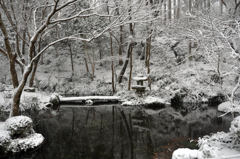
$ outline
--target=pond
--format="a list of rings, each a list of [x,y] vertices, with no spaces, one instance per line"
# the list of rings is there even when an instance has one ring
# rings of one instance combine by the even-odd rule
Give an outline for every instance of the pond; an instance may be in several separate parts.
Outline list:
[[[99,105],[95,107],[84,107],[69,105],[61,107],[60,111],[56,114],[50,113],[46,113],[35,118],[35,130],[40,133],[46,138],[45,142],[40,149],[30,153],[19,154],[14,158],[48,159],[135,159],[170,159],[174,149],[181,147],[197,148],[196,143],[198,137],[218,131],[227,131],[230,125],[231,117],[218,118],[219,114],[215,108],[211,108],[206,110],[195,110],[184,116],[170,107],[158,110],[145,109],[128,107],[123,107],[116,105]]]

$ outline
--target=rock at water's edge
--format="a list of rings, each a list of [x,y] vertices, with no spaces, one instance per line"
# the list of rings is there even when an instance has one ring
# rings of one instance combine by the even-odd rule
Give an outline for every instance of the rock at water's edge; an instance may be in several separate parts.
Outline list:
[[[59,108],[60,104],[60,99],[58,94],[57,93],[53,93],[50,98],[49,103],[52,103],[52,108],[53,110],[57,110]]]
[[[197,150],[193,150],[186,148],[180,148],[178,149],[173,152],[172,159],[203,159],[203,153],[201,151]]]

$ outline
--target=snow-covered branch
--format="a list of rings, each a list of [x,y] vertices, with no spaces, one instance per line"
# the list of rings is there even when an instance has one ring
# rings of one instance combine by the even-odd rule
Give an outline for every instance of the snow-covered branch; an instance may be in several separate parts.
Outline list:
[[[3,55],[8,56],[6,51],[4,49],[0,48],[0,51]]]

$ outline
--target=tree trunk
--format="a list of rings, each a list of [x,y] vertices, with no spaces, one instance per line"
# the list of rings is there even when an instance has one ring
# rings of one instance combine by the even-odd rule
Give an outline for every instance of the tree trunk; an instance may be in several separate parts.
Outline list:
[[[120,66],[123,65],[122,55],[123,49],[123,25],[121,25],[120,28],[120,33],[119,37],[120,35],[119,44],[119,64]]]
[[[120,25],[119,30],[119,46],[118,50],[119,58],[119,64],[120,66],[123,65],[122,55],[123,49],[123,45],[122,47],[123,43],[123,25]],[[116,5],[116,12],[117,16],[120,16],[119,2],[118,2],[114,0],[114,1]],[[108,9],[108,15],[109,13],[109,7]]]
[[[189,62],[189,66],[191,66],[192,56],[192,44],[191,40],[189,40],[188,47],[189,57],[188,58]]]
[[[33,63],[33,69],[29,82],[29,87],[33,87],[34,83],[34,81],[36,74],[37,69],[40,58],[40,55]],[[38,47],[37,51],[40,52],[41,50],[41,38],[40,38],[38,43]],[[36,54],[35,48],[34,47],[34,57]]]
[[[207,6],[209,12],[211,8],[211,0],[207,0]]]
[[[40,60],[40,57],[38,58],[37,59],[33,64],[33,69],[30,80],[29,81],[29,87],[33,87],[34,83],[34,81],[37,69],[39,60]]]
[[[189,7],[188,5],[189,9],[188,7],[189,10],[189,13],[192,13],[192,0],[189,0],[189,5],[188,3]]]
[[[133,41],[134,36],[133,23],[130,23],[129,25],[129,29],[131,38],[129,43],[128,46],[127,57],[125,61],[124,65],[120,73],[118,82],[121,83],[128,64],[129,58],[131,56],[133,49],[133,48],[135,44]],[[132,9],[131,6],[131,0],[128,0],[128,5],[130,6],[128,10],[128,13],[130,17],[129,18],[130,21],[132,19],[131,14]],[[131,79],[129,79],[129,82],[131,82]],[[130,60],[132,60],[131,58]],[[129,85],[128,86],[129,88]]]
[[[68,44],[70,54],[71,68],[71,72],[72,70],[71,74],[71,78],[73,78],[74,74],[74,67],[73,54],[71,46],[71,44]]]
[[[87,73],[88,75],[89,73],[88,63],[86,57],[84,57],[85,65]]]
[[[19,83],[18,81],[18,77],[15,66],[17,55],[15,53],[13,54],[11,46],[9,39],[7,30],[2,18],[1,11],[0,14],[0,29],[4,38],[4,44],[6,49],[6,53],[7,52],[10,65],[10,71],[12,79],[12,83],[14,88],[18,87]]]
[[[131,90],[131,86],[132,74],[133,62],[132,51],[131,49],[130,56],[130,68],[129,77],[128,86],[128,90]]]
[[[220,14],[224,13],[223,12],[223,4],[222,0],[219,0],[220,6]]]
[[[119,75],[118,83],[122,83],[122,79],[125,73],[129,60],[129,58],[133,49],[134,43],[130,43],[128,46],[127,56],[123,66]]]
[[[168,18],[171,22],[172,16],[172,5],[171,0],[168,0]]]
[[[173,0],[173,21],[176,17],[177,9],[176,0]]]
[[[88,54],[87,56],[88,52],[87,54],[87,47],[85,42],[84,44],[84,52],[85,56],[84,57],[85,65],[87,73],[88,75],[90,73],[89,70],[87,58]]]
[[[164,6],[163,4],[164,8],[163,10],[165,11],[163,11],[164,13],[164,23],[166,26],[167,20],[167,1],[164,1]]]
[[[23,75],[22,80],[21,80],[19,85],[14,92],[12,100],[12,108],[10,114],[10,116],[18,116],[20,112],[19,108],[21,96],[24,88],[26,84],[28,78],[32,70],[32,66],[27,66],[24,71]]]
[[[177,5],[177,15],[176,16],[178,20],[180,17],[180,12],[181,6],[181,2],[182,1],[178,0]]]
[[[22,40],[22,47],[21,48],[23,56],[25,53],[25,49],[26,41],[25,43],[26,37],[26,29],[24,29],[23,32],[23,39],[25,40]]]
[[[14,58],[10,59],[9,63],[10,61],[10,71],[12,79],[12,83],[14,88],[17,88],[19,84],[18,80],[18,76],[16,71],[15,64],[16,57],[12,57]]]
[[[95,62],[94,53],[92,49],[92,59],[88,53],[88,58],[90,62],[92,71],[92,77],[91,75],[92,80],[94,80],[95,74]]]
[[[114,76],[114,62],[112,58],[111,62],[111,66],[112,76],[112,89],[113,95],[115,92],[115,84],[114,79],[115,81]],[[111,33],[109,31],[110,37],[110,54],[113,58],[113,45]]]
[[[146,48],[146,63],[148,78],[148,85],[151,91],[151,85],[150,70],[150,63],[151,49],[151,40],[152,36],[151,36],[146,39],[146,43],[147,47]],[[151,32],[152,34],[152,31]]]

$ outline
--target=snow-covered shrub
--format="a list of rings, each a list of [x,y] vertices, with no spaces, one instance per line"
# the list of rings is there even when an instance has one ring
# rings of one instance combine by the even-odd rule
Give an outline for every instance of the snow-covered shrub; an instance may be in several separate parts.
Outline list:
[[[240,116],[239,116],[235,118],[234,119],[231,123],[230,129],[229,129],[231,133],[235,134],[239,136],[240,136]]]
[[[20,105],[20,110],[23,111],[30,110],[35,108],[38,107],[39,103],[40,105],[40,101],[36,95],[32,96],[34,95],[23,95],[22,97],[22,101]]]
[[[133,105],[139,105],[143,103],[142,99],[138,97],[136,93],[134,92],[136,91],[119,91],[116,95],[120,97],[123,101],[122,100],[122,105],[128,106]]]
[[[198,140],[199,150],[203,152],[203,153],[206,158],[215,157],[219,157],[215,154],[219,151],[224,148],[229,148],[231,149],[235,147],[236,149],[237,139],[237,135],[230,132],[231,133],[222,132],[218,132],[210,136],[207,135],[203,137]]]
[[[29,117],[23,116],[16,116],[8,119],[2,124],[1,122],[0,129],[0,154],[4,154],[9,152],[13,152],[13,153],[17,152],[26,151],[37,147],[41,145],[44,140],[44,137],[40,134],[34,132],[32,125],[32,121]]]
[[[8,145],[9,141],[10,143],[11,138],[8,131],[4,130],[0,130],[0,147],[2,147]]]
[[[8,149],[8,151],[14,152],[27,151],[28,149],[32,149],[37,147],[42,144],[43,140],[44,142],[44,138],[41,134],[35,133],[33,134],[32,134],[24,138],[19,138],[12,140],[7,149]]]
[[[180,148],[178,149],[173,152],[172,159],[203,159],[203,153],[201,151],[197,150],[193,150],[186,148]]]
[[[15,137],[19,137],[19,136],[23,137],[28,135],[29,134],[33,132],[32,125],[33,127],[33,123],[32,119],[26,116],[14,116],[16,117],[12,117],[6,120],[6,129],[10,132],[10,136],[14,138]]]
[[[5,85],[5,84],[0,83],[0,92],[3,92],[4,91],[6,86]]]

